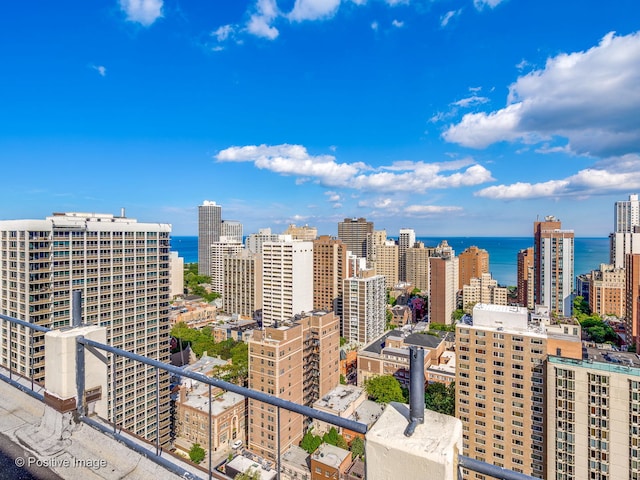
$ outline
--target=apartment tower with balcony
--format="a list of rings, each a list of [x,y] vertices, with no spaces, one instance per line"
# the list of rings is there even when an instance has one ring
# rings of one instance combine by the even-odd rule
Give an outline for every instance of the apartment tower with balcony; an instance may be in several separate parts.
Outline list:
[[[471,285],[471,278],[480,278],[485,273],[489,273],[489,254],[486,249],[481,249],[476,246],[470,246],[458,255],[458,263],[459,272],[458,281],[458,289],[462,289],[464,285]]]
[[[344,221],[338,223],[338,238],[346,244],[348,251],[360,258],[368,258],[370,254],[370,245],[371,237],[374,231],[374,226],[373,222],[368,221],[364,218],[345,218]]]
[[[317,310],[334,311],[338,317],[342,319],[342,308],[344,281],[348,274],[347,249],[344,243],[340,240],[329,236],[324,235],[313,241],[313,308]]]
[[[0,249],[2,260],[0,295],[0,313],[53,329],[70,326],[73,313],[72,293],[79,290],[82,295],[81,317],[85,324],[107,327],[107,340],[110,345],[163,362],[169,362],[170,239],[171,225],[158,223],[139,223],[134,219],[125,217],[123,212],[119,217],[108,214],[84,213],[56,213],[42,220],[13,220],[0,222]],[[169,443],[169,375],[160,370],[158,386],[155,368],[121,358],[115,362],[115,380],[109,373],[108,406],[109,420],[148,440],[158,439],[164,445]],[[12,340],[8,339],[8,323],[2,322],[2,365],[9,365],[9,351],[13,351],[12,364],[13,371],[25,377],[33,376],[35,382],[44,382],[44,335],[18,326],[12,328]],[[159,391],[159,433],[156,428],[156,387]]]

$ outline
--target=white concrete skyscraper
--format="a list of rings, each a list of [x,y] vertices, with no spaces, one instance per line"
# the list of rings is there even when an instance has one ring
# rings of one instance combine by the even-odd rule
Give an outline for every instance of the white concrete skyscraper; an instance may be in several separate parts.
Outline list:
[[[222,231],[222,207],[213,201],[206,200],[198,208],[198,273],[201,275],[211,276],[211,267],[210,263],[211,247],[212,244],[219,241]]]
[[[265,242],[262,246],[262,274],[263,326],[272,326],[276,323],[291,319],[294,315],[313,310],[313,242],[301,241],[282,241],[278,242]]]
[[[628,201],[619,201],[615,203],[614,214],[614,232],[610,234],[610,263],[617,268],[623,268],[625,263],[625,255],[630,254],[636,254],[640,253],[640,201],[637,194],[631,194]]]
[[[386,320],[386,281],[384,275],[376,275],[373,269],[361,271],[359,275],[344,279],[343,324],[343,336],[350,342],[366,344],[377,338],[384,333]]]
[[[72,292],[82,291],[82,319],[85,324],[106,326],[108,344],[162,362],[169,362],[170,241],[171,225],[158,223],[139,223],[134,219],[106,214],[84,213],[57,213],[42,220],[16,220],[0,221],[0,254],[4,260],[0,272],[0,313],[53,329],[70,326],[72,317]],[[156,370],[152,367],[120,359],[115,362],[117,384],[110,379],[108,385],[108,419],[139,436],[153,441],[156,437]],[[17,326],[13,328],[14,352],[12,362],[15,373],[28,377],[32,368],[35,382],[44,382],[45,369],[57,367],[45,365],[44,336],[40,333],[33,333],[33,344],[30,348],[30,329]],[[159,371],[160,444],[169,444],[169,372]],[[1,322],[0,337],[3,346],[8,344],[6,323]],[[0,363],[8,365],[8,348],[0,352]]]
[[[415,230],[408,228],[404,228],[399,231],[398,251],[399,263],[398,273],[399,273],[399,281],[406,282],[407,280],[407,266],[406,253],[408,249],[413,247],[416,241]]]

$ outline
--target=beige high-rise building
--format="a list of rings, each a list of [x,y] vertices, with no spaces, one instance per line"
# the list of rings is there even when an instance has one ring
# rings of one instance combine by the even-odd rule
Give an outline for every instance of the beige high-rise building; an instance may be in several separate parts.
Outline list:
[[[318,236],[316,227],[311,227],[307,225],[301,226],[297,226],[291,223],[283,233],[283,235],[290,235],[293,240],[315,241]]]
[[[411,248],[407,249],[406,255],[407,265],[407,281],[417,288],[424,292],[429,293],[429,257],[435,252],[435,248],[431,247],[426,248],[422,242],[418,242]]]
[[[350,342],[365,344],[370,342],[384,333],[386,321],[386,281],[384,276],[375,274],[374,270],[365,270],[360,272],[359,276],[345,279],[344,284],[343,319],[343,336]]]
[[[550,353],[546,370],[547,400],[547,480],[577,480],[588,479],[611,480],[640,478],[640,362],[636,354],[586,348],[584,356],[576,359]]]
[[[619,318],[624,318],[626,311],[625,303],[626,299],[625,289],[626,285],[625,269],[621,268],[615,268],[613,265],[601,264],[599,270],[593,270],[591,273],[591,280],[589,284],[589,305],[592,312],[602,316],[613,315]]]
[[[470,285],[472,278],[480,278],[482,274],[489,273],[489,254],[485,249],[481,249],[476,246],[470,246],[458,255],[458,265],[459,269],[458,282],[458,289],[462,289],[464,285]]]
[[[536,305],[547,305],[556,315],[565,316],[570,316],[572,312],[572,294],[574,286],[574,230],[562,230],[560,221],[552,216],[547,216],[544,221],[534,221],[534,301]]]
[[[210,262],[211,246],[214,242],[218,242],[222,233],[222,207],[213,201],[205,200],[202,205],[198,206],[198,273],[201,275],[210,276]]]
[[[221,229],[220,238],[224,237],[229,242],[236,242],[243,243],[243,226],[241,222],[233,220],[221,220]]]
[[[533,247],[528,247],[528,248],[520,250],[517,255],[517,297],[519,305],[532,309],[534,308],[534,297],[533,293],[534,287],[534,251]]]
[[[242,243],[234,240],[230,240],[225,237],[221,237],[220,241],[211,243],[211,250],[209,259],[210,269],[211,287],[213,291],[222,295],[224,294],[225,279],[224,270],[224,257],[235,255],[242,250]]]
[[[286,322],[278,327],[267,327],[262,330],[255,330],[249,344],[249,387],[289,401],[310,406],[317,400],[339,385],[339,318],[332,312],[315,311],[307,313],[291,322]],[[298,445],[304,433],[304,420],[301,415],[280,409],[280,432],[277,428],[278,422],[276,407],[249,399],[249,439],[248,446],[250,450],[272,460],[276,460],[279,442],[280,452],[284,453],[291,445]]]
[[[364,218],[352,218],[354,219],[345,218],[343,222],[338,222],[338,238],[346,244],[348,250],[358,257],[363,258],[369,258],[370,252],[370,247],[369,242],[374,230],[373,222],[368,221]]]
[[[78,290],[82,292],[82,319],[85,324],[105,326],[107,330],[107,340],[110,345],[163,362],[169,362],[170,239],[171,225],[158,223],[140,223],[124,216],[119,217],[108,214],[84,213],[56,213],[43,220],[13,220],[0,222],[0,250],[3,261],[0,292],[0,313],[53,329],[70,326],[72,317],[72,292]],[[156,370],[152,367],[128,361],[117,360],[116,367],[119,384],[115,393],[110,377],[108,383],[108,420],[148,440],[155,440],[158,434],[161,445],[169,443],[169,374],[160,371],[160,432],[156,431]],[[44,382],[44,335],[33,333],[33,346],[29,345],[31,330],[16,325],[13,329],[14,356],[13,363],[14,372],[25,377],[33,376],[35,382]],[[2,365],[8,365],[8,349],[4,349],[0,355]],[[1,335],[3,346],[8,344],[7,329],[3,327]]]
[[[464,285],[462,295],[463,301],[462,305],[465,312],[470,313],[474,305],[478,303],[501,305],[507,305],[508,301],[508,288],[504,287],[499,287],[497,281],[493,279],[490,273],[483,273],[480,278],[472,278],[469,285]]]
[[[407,258],[406,256],[407,250],[415,245],[416,239],[415,230],[408,228],[404,228],[399,230],[398,246],[399,254],[398,252],[399,276],[399,281],[406,282],[408,281],[407,274]]]
[[[387,286],[392,287],[398,284],[399,280],[399,273],[398,269],[399,261],[399,249],[397,244],[391,240],[387,240],[384,244],[378,245],[376,247],[375,271],[377,275],[381,275],[385,277]]]
[[[262,263],[261,256],[244,249],[233,255],[224,256],[224,269],[223,309],[230,314],[237,314],[251,318],[256,318],[257,311],[262,309]]]
[[[456,303],[458,288],[458,259],[455,255],[455,251],[449,246],[445,239],[437,246],[433,256],[429,258],[430,282],[429,293],[430,291],[429,304],[429,319],[431,323],[446,324],[452,324],[452,315],[456,308]]]
[[[313,246],[313,309],[318,310],[333,311],[342,319],[343,280],[348,277],[347,249],[343,241],[324,235],[314,241]]]
[[[474,307],[472,322],[456,324],[456,415],[463,423],[463,454],[511,470],[540,478],[546,478],[546,446],[545,363],[548,352],[560,352],[569,358],[580,358],[582,350],[580,325],[569,318],[566,323],[551,321],[548,312],[538,312],[529,319],[527,308],[479,304]],[[464,478],[484,478],[475,472]],[[553,444],[554,438],[549,436],[549,441]]]
[[[374,266],[376,258],[377,247],[383,245],[387,242],[387,233],[384,229],[382,230],[375,230],[368,236],[367,243],[369,252],[368,261],[370,268]]]
[[[313,242],[291,241],[267,242],[262,245],[262,299],[263,305],[262,318],[264,326],[271,326],[279,322],[291,319],[294,315],[313,310]]]

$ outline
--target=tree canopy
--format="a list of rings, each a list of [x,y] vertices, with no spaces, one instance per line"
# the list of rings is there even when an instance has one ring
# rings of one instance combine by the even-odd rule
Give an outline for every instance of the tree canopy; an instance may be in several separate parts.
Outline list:
[[[617,335],[611,326],[608,324],[597,314],[592,313],[588,304],[582,296],[576,296],[573,301],[573,311],[575,316],[582,328],[582,330],[588,334],[592,341],[596,343],[603,343],[607,342],[614,343],[617,339]]]
[[[200,463],[204,460],[205,456],[205,450],[198,443],[194,443],[191,448],[189,452],[189,456],[191,460],[195,463],[199,464]]]
[[[453,381],[449,386],[441,383],[430,383],[425,388],[425,407],[431,410],[448,415],[455,416],[455,384]]]
[[[400,402],[405,402],[400,383],[393,375],[381,375],[365,380],[365,389],[370,399],[371,399],[379,403],[383,403],[385,404],[393,401]]]

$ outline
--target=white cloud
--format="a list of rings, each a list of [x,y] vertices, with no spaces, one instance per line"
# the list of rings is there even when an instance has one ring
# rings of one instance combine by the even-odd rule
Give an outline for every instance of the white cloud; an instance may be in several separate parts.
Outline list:
[[[397,28],[401,28],[404,26],[404,22],[396,19],[395,18],[392,22],[392,26],[396,27]]]
[[[477,105],[483,104],[489,102],[489,98],[476,95],[471,96],[460,100],[453,103],[453,105],[465,108],[472,106]]]
[[[277,7],[275,0],[258,0],[256,7],[256,12],[251,15],[246,27],[248,32],[256,36],[273,40],[278,37],[279,33],[278,29],[272,26],[271,22],[275,20],[280,14]]]
[[[211,35],[216,37],[217,41],[222,42],[226,40],[234,34],[235,30],[235,26],[230,24],[224,25],[219,27],[218,29],[211,33]]]
[[[473,113],[465,115],[459,123],[449,127],[442,136],[448,141],[475,148],[482,148],[499,141],[522,141],[526,143],[533,143],[559,137],[567,139],[567,147],[572,153],[604,157],[617,156],[640,151],[640,88],[640,32],[625,36],[606,35],[598,45],[586,51],[560,55],[548,59],[544,69],[531,72],[519,78],[511,85],[506,108],[489,113]]]
[[[221,151],[214,157],[220,162],[253,162],[256,167],[284,175],[293,175],[302,181],[312,180],[325,186],[349,188],[359,190],[386,192],[401,192],[422,193],[430,189],[443,189],[479,185],[493,180],[490,171],[469,159],[437,163],[413,162],[408,161],[396,162],[391,165],[374,168],[363,163],[338,163],[333,155],[311,156],[303,146],[283,144],[274,146],[261,145],[255,146],[231,147]]]
[[[121,9],[126,13],[128,21],[136,22],[141,24],[144,26],[149,26],[155,22],[159,18],[163,16],[162,12],[163,0],[119,0]]]
[[[640,155],[630,154],[619,157],[613,157],[596,163],[593,167],[581,170],[575,174],[563,179],[549,181],[537,183],[518,182],[510,185],[498,185],[485,188],[474,194],[478,196],[504,200],[568,196],[581,197],[621,192],[636,191],[640,189],[640,177],[637,173],[640,169]]]
[[[328,200],[331,202],[336,202],[341,200],[341,195],[334,191],[328,191],[324,193],[326,194],[325,195],[329,197]]]
[[[440,19],[440,23],[441,27],[446,27],[450,21],[451,20],[455,17],[460,15],[462,11],[462,9],[457,9],[459,10],[455,10],[449,11],[443,15]]]
[[[462,207],[456,206],[448,206],[426,205],[408,205],[404,210],[404,212],[410,214],[418,216],[422,216],[455,212],[463,210]]]
[[[106,67],[101,65],[92,65],[92,68],[98,72],[100,76],[105,77],[106,75]]]
[[[315,20],[332,17],[337,11],[342,0],[296,0],[292,11],[289,13],[288,18],[295,21]]]
[[[379,25],[377,21],[373,21],[370,26],[371,26],[372,30],[377,31],[379,27]]]
[[[477,10],[482,10],[487,6],[493,9],[494,8],[498,5],[504,1],[505,0],[474,0],[474,5]]]
[[[386,3],[391,6],[394,6],[404,4],[409,4],[410,2],[410,0],[385,0],[385,4]]]

